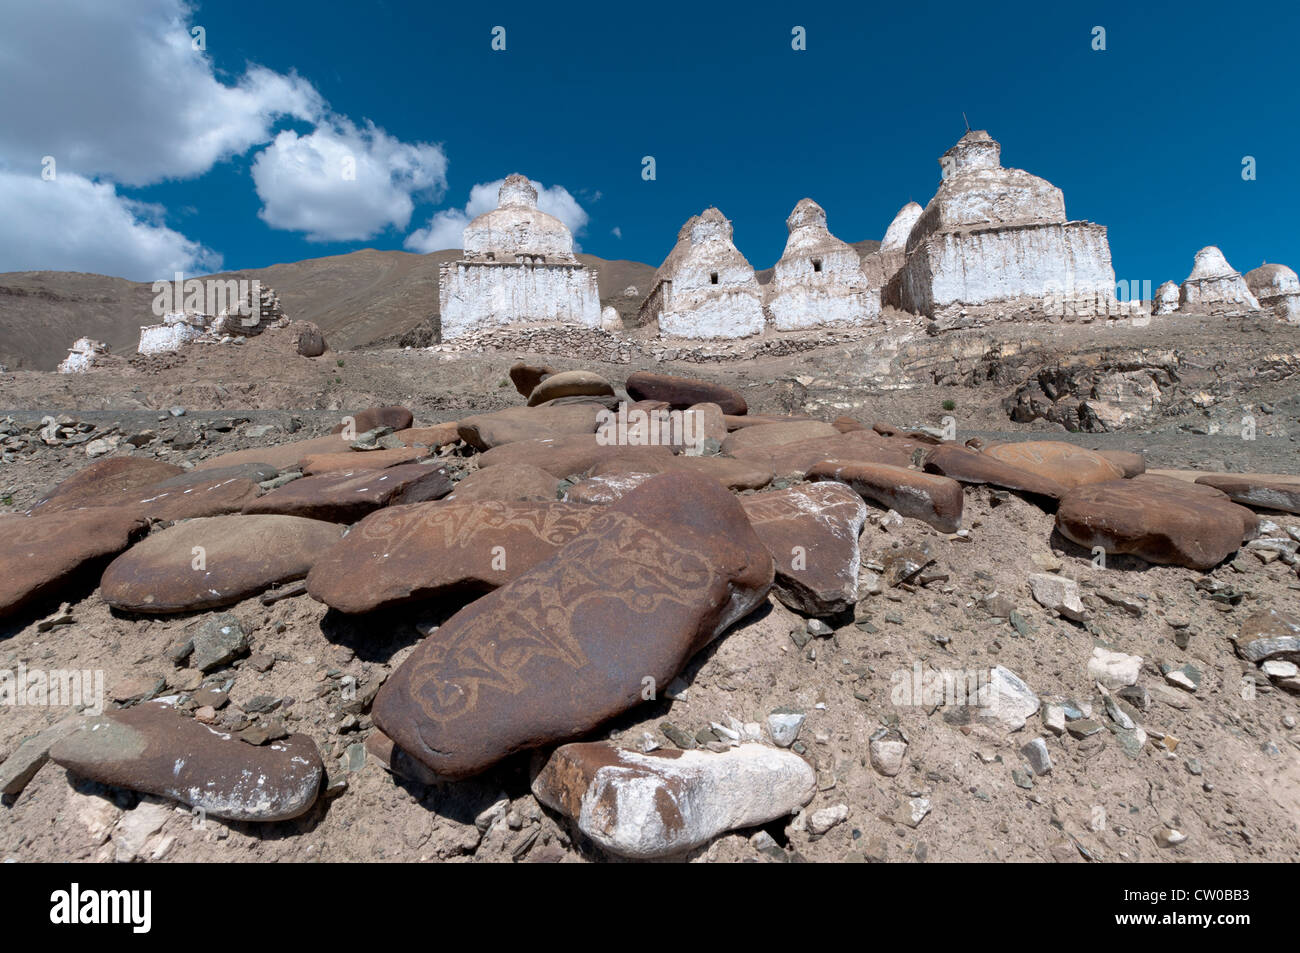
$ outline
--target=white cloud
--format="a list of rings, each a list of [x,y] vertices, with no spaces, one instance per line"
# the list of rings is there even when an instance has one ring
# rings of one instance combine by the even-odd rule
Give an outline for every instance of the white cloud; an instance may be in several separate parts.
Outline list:
[[[622,234],[621,227],[616,226],[611,230],[611,234],[618,239],[622,239]]]
[[[413,195],[439,201],[446,184],[447,157],[440,146],[424,143],[406,144],[390,136],[370,122],[363,130],[341,117],[317,127],[311,134],[282,131],[270,146],[256,155],[251,171],[258,196],[264,204],[258,216],[273,228],[305,232],[310,241],[368,240],[390,225],[405,230],[414,208]]]
[[[326,109],[319,93],[304,79],[253,66],[232,86],[217,80],[209,56],[191,48],[191,6],[180,0],[44,0],[0,4],[0,89],[6,90],[4,122],[0,122],[0,154],[12,170],[38,172],[42,156],[53,155],[61,170],[135,186],[202,175],[216,163],[271,139],[272,125],[283,116],[316,122]]]
[[[72,270],[114,275],[142,282],[170,277],[175,271],[201,273],[219,270],[222,261],[216,253],[161,224],[161,208],[119,196],[112,184],[96,183],[73,173],[59,171],[54,180],[46,181],[39,176],[0,170],[0,209],[4,209],[5,225],[0,230],[0,266],[7,270]]]
[[[472,187],[469,200],[464,209],[451,209],[439,211],[433,215],[428,227],[414,231],[405,239],[404,248],[421,253],[462,248],[462,230],[474,218],[497,207],[499,189],[504,182],[504,178],[490,182],[477,184]],[[589,220],[589,215],[563,186],[557,185],[547,188],[537,181],[529,180],[538,193],[538,208],[562,221],[576,237],[584,230]]]
[[[161,224],[161,211],[118,196],[117,185],[142,186],[203,176],[216,164],[270,142],[253,163],[253,183],[263,204],[259,216],[272,227],[305,232],[309,239],[365,239],[390,226],[408,228],[415,198],[441,199],[448,160],[440,145],[402,143],[369,122],[363,129],[330,110],[320,93],[306,79],[250,64],[238,78],[219,78],[207,53],[193,49],[190,28],[203,25],[203,12],[184,0],[43,0],[36,3],[0,2],[0,88],[6,91],[0,130],[0,168],[10,192],[22,196],[26,216],[21,233],[11,216],[0,229],[0,270],[36,268],[151,274],[166,261],[197,263],[213,258],[211,252]],[[70,191],[35,190],[46,155],[56,160],[59,184]],[[355,180],[334,174],[346,154],[356,160]],[[313,127],[307,134],[275,131],[288,118]],[[67,198],[78,188],[87,199],[82,209]],[[92,228],[93,214],[105,216],[103,228]]]

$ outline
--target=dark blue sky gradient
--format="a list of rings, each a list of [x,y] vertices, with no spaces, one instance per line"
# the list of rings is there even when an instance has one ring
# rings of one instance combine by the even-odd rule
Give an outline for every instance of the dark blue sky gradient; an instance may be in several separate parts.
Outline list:
[[[547,185],[564,185],[591,215],[581,249],[600,256],[660,263],[684,219],[714,204],[734,221],[737,245],[757,268],[772,265],[785,243],[784,219],[799,198],[810,195],[827,209],[831,230],[846,241],[880,237],[902,203],[929,200],[939,180],[938,156],[963,133],[962,111],[1002,142],[1004,163],[1042,176],[1064,190],[1068,215],[1108,225],[1117,278],[1158,281],[1185,278],[1197,248],[1216,243],[1242,272],[1268,259],[1300,269],[1300,137],[1296,47],[1300,17],[1295,3],[1113,3],[691,4],[258,2],[230,0],[202,5],[193,19],[207,29],[209,54],[231,82],[251,61],[308,78],[338,113],[374,123],[404,141],[442,142],[449,158],[448,191],[442,203],[419,205],[408,229],[357,243],[314,243],[262,223],[248,168],[254,153],[221,164],[199,179],[128,192],[167,205],[170,225],[222,253],[227,269],[253,267],[370,247],[396,248],[438,208],[464,206],[471,186],[518,170]],[[490,51],[490,30],[507,27],[508,52]],[[791,27],[807,27],[807,51],[791,51]],[[640,179],[643,155],[657,158],[657,182]],[[1258,180],[1242,181],[1242,158],[1257,158]],[[1106,27],[1107,51],[1091,50],[1093,26]]]

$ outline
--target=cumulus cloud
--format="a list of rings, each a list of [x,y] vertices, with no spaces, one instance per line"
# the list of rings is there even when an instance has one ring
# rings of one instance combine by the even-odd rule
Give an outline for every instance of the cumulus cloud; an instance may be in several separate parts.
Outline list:
[[[220,270],[221,258],[213,251],[161,224],[161,208],[122,197],[111,184],[93,182],[74,173],[58,172],[54,180],[47,181],[38,176],[0,170],[0,205],[5,215],[5,227],[0,229],[0,261],[7,270],[45,270],[61,268],[120,276],[139,281],[152,281],[172,275],[176,271],[200,273]]]
[[[216,163],[270,139],[273,123],[286,116],[315,123],[326,109],[320,94],[304,79],[253,66],[232,86],[218,81],[206,53],[193,49],[189,23],[194,10],[182,0],[45,0],[39,3],[0,3],[0,88],[7,90],[4,120],[0,125],[0,153],[12,170],[38,172],[42,156],[53,155],[62,170],[134,186],[203,175]]]
[[[292,131],[281,131],[269,147],[257,154],[251,170],[257,193],[264,205],[258,215],[273,228],[304,232],[310,241],[366,240],[390,226],[404,230],[409,224],[415,197],[440,200],[446,183],[447,157],[439,145],[402,143],[369,122],[362,130],[346,119],[337,118],[304,136]]]
[[[504,182],[503,178],[490,182],[477,184],[472,187],[469,200],[464,209],[449,209],[434,213],[428,227],[411,232],[403,244],[408,250],[423,253],[462,247],[464,227],[474,218],[497,207],[499,189]],[[529,179],[538,194],[538,208],[562,221],[576,238],[589,222],[589,216],[567,189],[558,185],[547,188],[539,182]]]
[[[440,200],[448,162],[440,145],[401,143],[370,122],[362,128],[332,111],[314,85],[302,78],[250,64],[239,78],[220,79],[205,51],[196,49],[191,30],[202,25],[202,12],[185,0],[44,0],[38,3],[0,3],[0,88],[9,91],[0,128],[0,167],[10,193],[21,196],[26,216],[20,233],[11,217],[0,237],[0,270],[32,267],[152,275],[176,262],[210,262],[213,253],[161,224],[161,210],[122,197],[118,189],[200,177],[220,162],[270,143],[253,162],[253,184],[263,205],[259,215],[272,228],[300,231],[315,240],[368,239],[386,227],[408,228],[416,199]],[[53,157],[63,191],[39,188],[44,159]],[[311,125],[310,132],[275,131],[290,120]],[[73,209],[67,198],[78,189],[89,201],[85,209]],[[106,217],[102,229],[88,227],[97,213]]]

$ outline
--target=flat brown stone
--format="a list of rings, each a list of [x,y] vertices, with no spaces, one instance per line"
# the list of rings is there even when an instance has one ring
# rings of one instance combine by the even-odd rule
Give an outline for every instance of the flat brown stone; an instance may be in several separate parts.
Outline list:
[[[304,734],[295,734],[263,746],[253,746],[177,713],[173,708],[157,703],[147,703],[87,720],[81,727],[54,743],[49,756],[56,763],[82,777],[105,784],[173,799],[214,817],[240,821],[279,821],[298,817],[312,807],[319,793],[324,768],[314,741]]]
[[[458,442],[460,438],[458,430],[458,422],[452,421],[426,427],[412,428],[397,431],[394,435],[408,446],[424,446],[434,450]]]
[[[1213,501],[1233,512],[1240,518],[1242,527],[1241,541],[1245,542],[1255,538],[1258,534],[1259,518],[1251,509],[1236,503],[1222,491],[1212,486],[1175,479],[1150,471],[1131,478],[1136,484],[1144,486],[1163,487],[1168,491],[1183,496],[1193,496]]]
[[[229,514],[241,512],[245,506],[258,498],[262,491],[256,482],[240,477],[209,477],[205,471],[190,471],[183,482],[178,478],[163,485],[147,488],[130,495],[123,494],[113,501],[105,501],[106,505],[133,510],[139,516],[157,520],[169,521]]]
[[[609,476],[621,473],[643,473],[652,474],[672,472],[692,473],[715,480],[730,489],[738,490],[763,488],[771,482],[773,474],[770,469],[748,461],[716,456],[669,455],[653,448],[648,454],[641,448],[626,448],[621,456],[596,464],[590,471],[590,476]]]
[[[1300,513],[1300,476],[1276,474],[1226,473],[1216,473],[1199,476],[1195,483],[1213,487],[1227,494],[1234,502],[1255,508],[1293,513]]]
[[[592,403],[580,403],[548,407],[517,407],[493,413],[474,415],[461,420],[458,425],[458,437],[480,452],[511,443],[534,439],[551,438],[574,434],[593,434],[597,428],[597,415],[605,407]]]
[[[359,412],[352,417],[353,424],[352,433],[356,436],[381,427],[388,427],[395,431],[400,431],[413,427],[413,414],[406,408],[398,406],[375,406]],[[332,429],[331,434],[340,434],[344,429],[347,423],[341,422]]]
[[[744,415],[749,411],[744,397],[736,391],[721,385],[701,380],[639,371],[627,377],[625,388],[630,396],[636,400],[653,400],[666,401],[673,409],[685,409],[693,405],[706,402],[717,404],[727,415]]]
[[[735,415],[724,412],[724,420],[730,432],[754,426],[762,426],[770,424],[810,421],[818,419],[805,415],[780,415],[758,414]]]
[[[219,455],[197,464],[195,469],[204,470],[254,463],[264,463],[283,471],[297,469],[300,461],[308,455],[338,452],[350,452],[350,441],[344,439],[341,433],[283,444],[254,448]]]
[[[722,452],[737,455],[748,450],[761,450],[818,438],[839,436],[839,432],[831,425],[822,421],[801,421],[746,428],[730,433],[722,443]]]
[[[1217,499],[1165,481],[1144,477],[1080,486],[1068,491],[1060,500],[1055,526],[1065,537],[1088,549],[1100,546],[1108,554],[1131,554],[1155,564],[1170,564],[1205,570],[1219,564],[1240,547],[1243,534],[1242,508],[1225,498]]]
[[[534,388],[546,377],[556,373],[555,369],[544,365],[531,365],[524,363],[517,363],[509,369],[509,376],[517,391],[526,398],[530,396]]]
[[[190,611],[232,605],[266,589],[305,576],[315,561],[340,540],[342,529],[334,523],[276,515],[249,516],[233,515],[184,521],[148,537],[115,559],[106,569],[100,583],[101,598],[112,607],[132,612],[158,614]]]
[[[969,484],[986,484],[1019,492],[1029,493],[1057,500],[1067,489],[1054,480],[1002,461],[988,454],[951,443],[943,443],[928,450],[924,460],[924,471],[948,477]]]
[[[569,487],[564,493],[563,502],[587,505],[599,504],[604,505],[616,502],[640,485],[657,475],[653,473],[616,471],[606,474],[590,476]]]
[[[763,602],[773,578],[773,561],[733,495],[711,480],[685,474],[660,474],[596,516],[585,533],[519,578],[469,605],[423,641],[385,683],[371,709],[376,724],[401,748],[446,779],[474,775],[513,752],[577,737],[641,702],[648,685],[659,693],[694,654]]]
[[[781,602],[795,611],[814,616],[833,615],[852,607],[857,601],[859,571],[861,563],[859,536],[867,516],[867,508],[857,493],[843,484],[826,482],[743,496],[740,501],[755,531],[773,556],[776,572],[774,591]]]
[[[79,570],[127,548],[132,539],[145,531],[148,525],[132,511],[103,508],[89,508],[47,513],[32,516],[0,515],[0,616],[9,615],[56,591]]]
[[[557,500],[560,480],[544,470],[529,464],[506,464],[472,472],[459,482],[446,500],[464,502],[483,500],[494,500],[528,502],[553,502]]]
[[[445,469],[431,464],[405,464],[383,469],[343,471],[298,479],[266,494],[247,506],[244,513],[289,515],[340,523],[350,523],[383,506],[422,502],[446,496],[453,485]]]
[[[1117,466],[1122,470],[1125,478],[1131,478],[1146,472],[1146,462],[1145,453],[1119,450],[1097,450],[1096,453]]]
[[[905,439],[882,437],[871,431],[856,431],[769,447],[742,449],[733,453],[736,458],[770,469],[777,477],[793,477],[802,479],[810,468],[820,462],[830,459],[845,462],[879,463],[904,467],[909,466],[918,448],[930,449]]]
[[[311,454],[302,458],[299,464],[303,473],[307,476],[347,471],[383,469],[401,464],[412,463],[428,455],[428,448],[421,446],[363,451],[349,451],[321,454]]]
[[[154,460],[131,457],[113,457],[92,463],[58,485],[34,505],[32,511],[46,514],[83,507],[102,505],[101,501],[114,501],[123,493],[129,494],[154,485],[169,478],[185,474],[182,468]]]
[[[614,395],[613,387],[604,377],[594,373],[580,370],[561,372],[547,377],[539,382],[528,397],[528,406],[533,407],[551,400],[569,397],[605,397]]]
[[[317,561],[306,581],[310,596],[342,612],[361,613],[392,605],[427,599],[452,591],[487,592],[517,578],[583,532],[597,512],[590,507],[557,502],[529,503],[488,500],[471,502],[437,502],[385,508],[364,519]]]
[[[536,466],[562,479],[577,474],[585,474],[598,464],[628,454],[630,447],[602,443],[594,433],[517,441],[496,447],[483,453],[478,459],[481,470],[494,465],[526,463]],[[638,454],[672,455],[672,448],[664,446],[636,447]]]
[[[846,484],[858,494],[903,516],[922,520],[942,532],[953,533],[959,528],[964,505],[964,492],[959,482],[948,478],[910,469],[883,464],[853,462],[847,463],[831,460],[814,465],[808,472],[809,480],[835,480]]]
[[[1124,473],[1121,468],[1095,452],[1059,441],[1027,441],[1025,442],[999,444],[982,451],[992,458],[1054,481],[1067,489],[1090,484],[1107,482],[1124,478]]]
[[[1289,613],[1272,607],[1252,613],[1244,620],[1234,646],[1241,657],[1258,664],[1270,659],[1280,659],[1300,663],[1300,619]]]

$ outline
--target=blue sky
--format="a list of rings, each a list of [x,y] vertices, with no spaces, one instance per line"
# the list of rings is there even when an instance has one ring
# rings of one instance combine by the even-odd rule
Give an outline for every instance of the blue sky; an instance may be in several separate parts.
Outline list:
[[[880,237],[901,204],[928,201],[939,181],[938,156],[964,132],[962,113],[1002,142],[1004,163],[1045,177],[1063,190],[1068,214],[1108,225],[1117,278],[1159,281],[1185,278],[1197,248],[1215,243],[1242,272],[1268,259],[1300,268],[1300,136],[1294,47],[1300,21],[1295,4],[968,3],[852,4],[452,4],[421,2],[211,2],[185,7],[180,0],[53,0],[0,11],[0,82],[19,93],[0,104],[0,194],[16,212],[0,218],[0,271],[39,268],[105,271],[143,280],[166,276],[171,266],[245,268],[369,248],[427,250],[488,202],[486,185],[519,170],[545,186],[544,198],[575,225],[583,252],[659,264],[685,218],[715,204],[734,221],[736,243],[756,267],[769,267],[782,252],[787,214],[805,194],[826,207],[832,231],[847,241]],[[339,153],[361,155],[360,183],[298,173],[314,157],[329,166]],[[207,49],[193,54],[172,48],[150,65],[154,47],[200,24]],[[45,155],[57,158],[61,193],[34,185]],[[506,51],[490,49],[494,25],[506,27]],[[806,28],[807,50],[791,50],[791,29]],[[640,177],[645,155],[655,156],[657,179]],[[1092,50],[1094,26],[1105,27],[1106,50]],[[1241,178],[1245,156],[1255,158],[1257,179]]]

